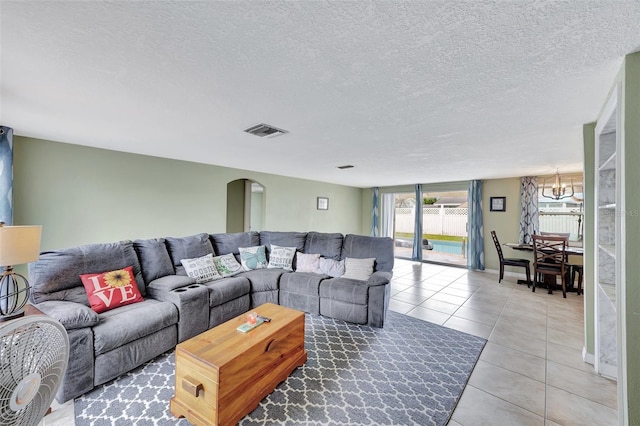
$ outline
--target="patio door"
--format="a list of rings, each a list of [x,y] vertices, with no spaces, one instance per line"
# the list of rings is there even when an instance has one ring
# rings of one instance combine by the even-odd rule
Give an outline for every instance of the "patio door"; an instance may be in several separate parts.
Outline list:
[[[415,224],[415,208],[422,208],[422,240],[423,244],[422,261],[467,267],[466,253],[468,210],[468,183],[463,184],[454,184],[452,190],[432,190],[441,188],[442,184],[423,192],[422,200],[416,201],[414,192],[406,192],[384,193],[382,197],[382,235],[394,238],[395,249],[394,253],[396,257],[411,259]]]

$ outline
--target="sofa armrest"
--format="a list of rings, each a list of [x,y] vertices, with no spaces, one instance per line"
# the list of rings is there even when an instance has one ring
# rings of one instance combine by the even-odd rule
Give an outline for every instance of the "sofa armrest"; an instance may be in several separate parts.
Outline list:
[[[183,275],[168,275],[163,277],[155,279],[147,284],[147,288],[151,289],[152,287],[156,294],[159,292],[165,292],[188,286],[196,283],[196,279]]]
[[[384,285],[389,283],[392,277],[392,273],[384,271],[376,271],[371,275],[367,281],[368,286],[375,286]]]
[[[66,301],[46,301],[33,305],[46,315],[57,320],[68,330],[78,329],[87,327],[91,327],[99,323],[100,319],[97,313],[87,306],[79,303]]]
[[[175,305],[178,310],[179,315],[178,326],[178,342],[181,342],[207,330],[209,322],[209,291],[207,287],[200,284],[196,284],[194,279],[187,276],[177,275],[170,275],[151,281],[147,286],[147,294],[150,298],[165,302],[169,302]]]

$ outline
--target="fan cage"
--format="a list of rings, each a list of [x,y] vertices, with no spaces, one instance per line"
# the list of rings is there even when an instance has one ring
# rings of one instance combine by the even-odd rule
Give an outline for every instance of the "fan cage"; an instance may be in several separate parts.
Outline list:
[[[67,333],[60,323],[46,316],[27,316],[0,324],[0,425],[17,425],[34,426],[38,424],[51,404],[60,385],[67,368],[69,345]],[[28,377],[40,376],[40,384],[32,399],[17,403],[15,394]],[[13,409],[17,405],[21,406],[18,410]]]

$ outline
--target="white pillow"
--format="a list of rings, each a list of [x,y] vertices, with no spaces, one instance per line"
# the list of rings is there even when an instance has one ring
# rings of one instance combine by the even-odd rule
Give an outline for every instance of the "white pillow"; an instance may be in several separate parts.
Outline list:
[[[223,277],[227,277],[235,275],[243,270],[242,266],[238,263],[235,257],[232,253],[227,254],[219,256],[213,258],[214,264],[219,274]]]
[[[279,268],[284,269],[289,271],[293,271],[292,265],[293,261],[296,251],[296,247],[283,247],[272,244],[268,263],[267,268]]]
[[[333,259],[321,258],[319,260],[317,270],[314,270],[314,272],[319,274],[326,275],[333,277],[339,277],[343,275],[345,271],[345,265],[344,260],[337,261]]]
[[[213,254],[208,254],[199,258],[183,259],[179,262],[183,265],[188,276],[195,279],[197,283],[201,283],[216,280],[223,277],[218,272],[213,261]]]
[[[250,247],[245,248],[241,247],[239,249],[241,260],[242,267],[247,271],[255,269],[261,269],[266,268],[268,264],[266,257],[265,245]]]
[[[296,257],[296,272],[316,272],[320,258],[320,254],[308,254],[297,252]]]
[[[365,281],[373,274],[373,269],[375,258],[366,258],[362,259],[352,258],[345,258],[345,272],[342,278],[347,278]]]

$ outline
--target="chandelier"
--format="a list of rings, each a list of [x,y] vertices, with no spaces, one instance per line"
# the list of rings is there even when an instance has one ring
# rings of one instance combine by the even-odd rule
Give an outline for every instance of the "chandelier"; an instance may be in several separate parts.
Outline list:
[[[543,197],[558,200],[571,197],[575,195],[573,181],[574,180],[570,179],[570,192],[571,193],[567,194],[567,184],[562,182],[560,174],[557,169],[555,177],[555,180],[551,188],[551,195],[547,194],[546,178],[543,182],[542,195]]]

